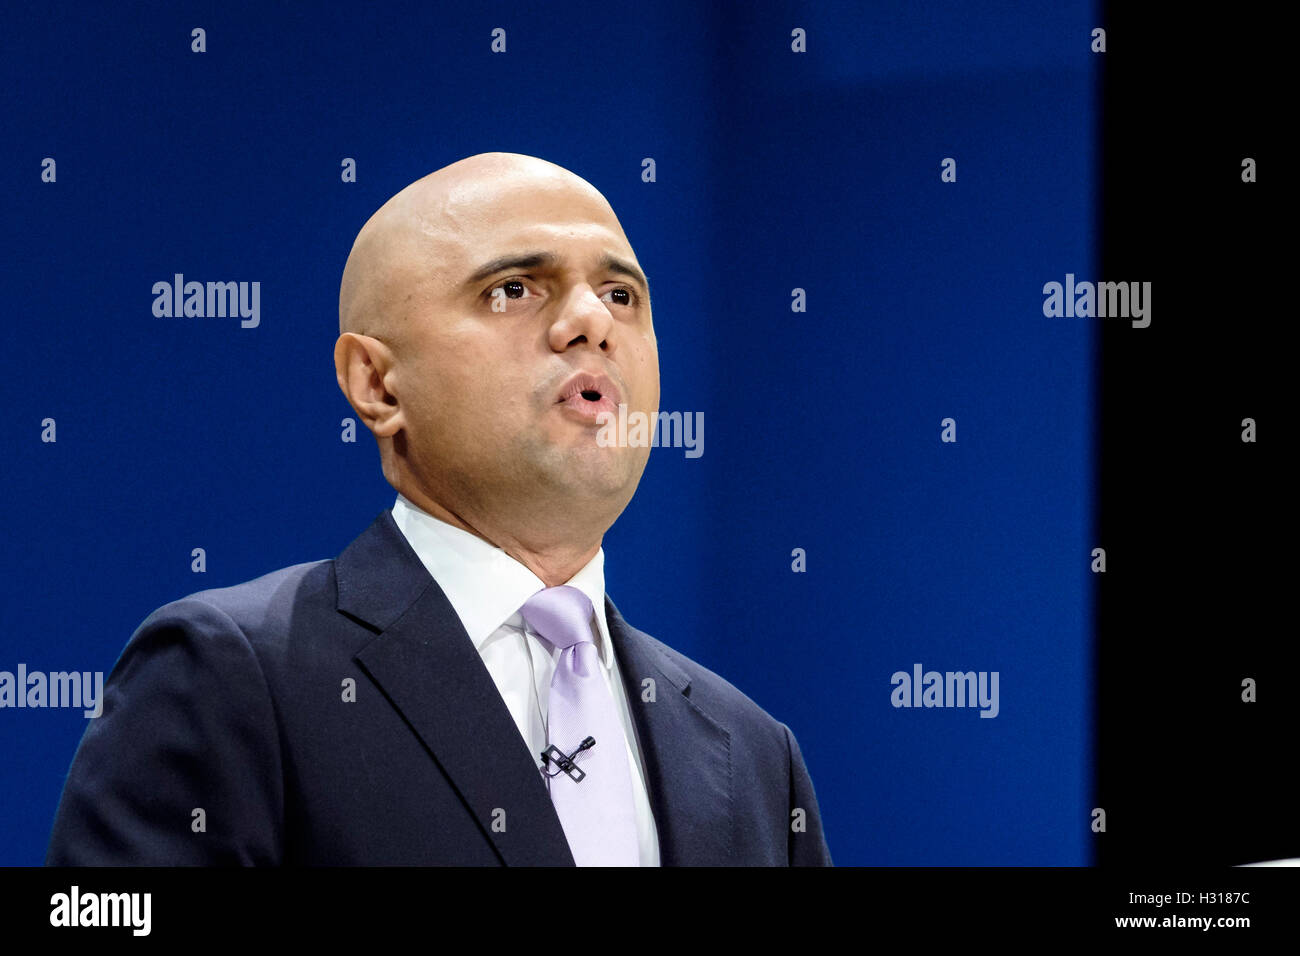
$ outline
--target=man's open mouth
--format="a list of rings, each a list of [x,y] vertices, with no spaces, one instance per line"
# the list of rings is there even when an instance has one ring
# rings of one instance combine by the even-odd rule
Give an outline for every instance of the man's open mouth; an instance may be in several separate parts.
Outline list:
[[[602,374],[579,372],[569,379],[557,397],[556,404],[566,406],[593,420],[602,412],[616,413],[622,398],[618,389],[610,378]]]
[[[573,376],[562,388],[557,398],[557,404],[568,402],[576,398],[592,403],[596,403],[606,400],[616,407],[620,403],[621,397],[616,386],[606,375],[581,372]]]

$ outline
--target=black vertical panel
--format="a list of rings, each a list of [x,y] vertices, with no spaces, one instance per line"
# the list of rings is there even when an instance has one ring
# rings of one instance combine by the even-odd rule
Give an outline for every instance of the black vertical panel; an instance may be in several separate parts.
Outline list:
[[[1156,862],[1227,864],[1300,856],[1299,809],[1291,782],[1297,753],[1292,601],[1294,567],[1292,466],[1281,463],[1296,437],[1291,430],[1289,327],[1295,320],[1291,294],[1294,211],[1283,196],[1287,160],[1277,146],[1294,110],[1282,97],[1282,28],[1246,5],[1190,18],[1189,7],[1162,14],[1113,2],[1102,18],[1108,45],[1102,72],[1102,257],[1097,279],[1153,282],[1151,326],[1141,330],[1120,319],[1093,319],[1101,325],[1098,544],[1107,550],[1107,572],[1097,576],[1097,805],[1106,811],[1106,833],[1096,835],[1098,863],[1125,865]],[[1249,156],[1258,163],[1258,183],[1242,183],[1242,161]],[[1258,681],[1258,702],[1242,702],[1244,678]],[[1244,418],[1257,421],[1257,443],[1240,440]]]

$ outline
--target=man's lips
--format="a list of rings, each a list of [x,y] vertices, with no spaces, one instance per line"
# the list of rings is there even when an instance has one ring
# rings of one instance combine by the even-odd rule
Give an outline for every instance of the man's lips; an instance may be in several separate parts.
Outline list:
[[[555,403],[595,423],[598,415],[604,412],[617,414],[618,405],[622,402],[622,397],[617,387],[607,375],[596,373],[578,372],[569,379],[560,390]]]

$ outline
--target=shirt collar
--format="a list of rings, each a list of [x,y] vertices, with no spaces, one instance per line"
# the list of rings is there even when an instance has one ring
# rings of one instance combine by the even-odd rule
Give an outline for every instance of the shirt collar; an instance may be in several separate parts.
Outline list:
[[[477,536],[429,514],[399,493],[392,509],[395,523],[451,604],[477,650],[505,623],[522,629],[526,625],[518,610],[531,596],[546,586],[531,570],[499,548]],[[610,640],[604,602],[603,548],[565,584],[583,592],[592,602],[597,624],[596,646],[605,667],[611,669]]]

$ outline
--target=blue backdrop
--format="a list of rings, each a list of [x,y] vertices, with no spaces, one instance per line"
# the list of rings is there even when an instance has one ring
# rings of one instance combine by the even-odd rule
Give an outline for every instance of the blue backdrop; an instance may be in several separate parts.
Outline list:
[[[3,54],[6,253],[0,273],[6,305],[2,669],[107,671],[148,612],[179,596],[339,553],[393,498],[370,436],[343,443],[340,422],[353,414],[334,381],[339,274],[357,229],[391,194],[428,172],[477,151],[535,154],[583,175],[608,197],[652,282],[665,411],[704,412],[704,455],[656,448],[634,501],[605,539],[607,589],[628,620],[726,677],[796,732],[818,792],[828,842],[837,864],[1082,864],[1090,862],[1093,329],[1088,320],[1043,317],[1044,282],[1094,278],[1096,12],[1090,4],[907,4],[826,3],[499,4],[35,6],[10,12]],[[0,709],[0,863],[40,863],[66,769],[87,721],[79,709]],[[261,320],[154,317],[152,286],[174,276],[261,282]],[[923,669],[999,672],[1000,710],[893,707],[891,674]],[[194,547],[206,549],[207,572],[190,571]],[[942,419],[955,419],[957,442],[941,442]],[[506,53],[490,51],[495,27],[506,30]],[[206,52],[191,51],[193,28],[206,30]],[[956,159],[956,182],[941,181],[943,159]],[[806,53],[792,51],[792,30],[806,30]],[[806,572],[792,571],[793,549],[806,549]],[[344,159],[356,160],[356,183],[341,179]]]

